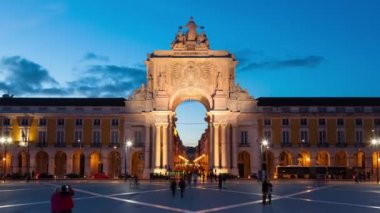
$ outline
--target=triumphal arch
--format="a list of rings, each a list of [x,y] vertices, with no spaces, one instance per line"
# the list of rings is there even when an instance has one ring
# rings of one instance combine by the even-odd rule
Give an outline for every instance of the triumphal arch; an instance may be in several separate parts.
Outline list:
[[[238,174],[238,153],[242,151],[249,153],[250,159],[247,170],[257,171],[260,166],[258,142],[246,147],[237,146],[241,130],[246,129],[250,131],[244,131],[251,138],[258,138],[257,123],[255,116],[256,101],[235,82],[236,68],[238,62],[230,52],[222,50],[212,50],[205,32],[191,18],[187,24],[179,29],[171,46],[171,50],[158,50],[149,54],[145,63],[147,71],[147,86],[143,85],[132,94],[126,101],[126,119],[125,126],[127,137],[133,138],[133,130],[137,128],[144,131],[142,151],[144,158],[143,176],[147,177],[152,172],[163,173],[174,168],[174,162],[178,154],[174,142],[176,138],[175,123],[176,118],[175,109],[181,103],[188,100],[197,101],[204,105],[207,110],[207,117],[208,127],[202,150],[197,154],[205,157],[208,171],[227,173]]]

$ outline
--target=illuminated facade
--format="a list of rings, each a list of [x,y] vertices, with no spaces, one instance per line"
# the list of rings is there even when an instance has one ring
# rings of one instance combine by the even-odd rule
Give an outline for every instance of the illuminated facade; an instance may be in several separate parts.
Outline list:
[[[169,170],[173,170],[180,161],[179,155],[184,153],[175,130],[175,108],[184,101],[192,100],[201,102],[207,110],[208,129],[201,139],[195,158],[201,162],[207,172],[228,173],[246,177],[262,168],[264,155],[271,175],[276,165],[331,165],[362,168],[366,171],[373,171],[376,160],[374,149],[368,145],[369,141],[380,133],[380,98],[253,98],[235,82],[235,69],[237,62],[232,54],[227,51],[210,50],[206,33],[197,31],[196,23],[191,19],[186,26],[187,32],[178,31],[171,50],[155,51],[150,54],[145,62],[147,70],[147,86],[143,85],[126,99],[122,98],[16,98],[5,96],[0,99],[0,127],[1,135],[11,136],[14,142],[8,146],[5,161],[7,173],[48,173],[61,177],[68,173],[75,173],[90,176],[102,172],[112,177],[118,177],[126,168],[129,173],[148,179],[150,173],[165,173]],[[269,148],[262,147],[261,142],[265,139],[269,141]],[[133,146],[129,148],[125,146],[127,140],[132,140]]]

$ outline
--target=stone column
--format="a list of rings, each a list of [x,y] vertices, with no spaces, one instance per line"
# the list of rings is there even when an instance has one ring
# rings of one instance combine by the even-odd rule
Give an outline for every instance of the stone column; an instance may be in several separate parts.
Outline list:
[[[214,122],[214,144],[214,162],[215,168],[219,169],[221,165],[220,164],[220,152],[219,133],[219,124],[215,124]]]
[[[144,146],[144,170],[149,170],[150,168],[150,163],[149,165],[150,159],[150,127],[148,124],[146,127],[145,125],[145,129]]]
[[[73,170],[73,153],[71,152],[67,152],[66,155],[66,173],[71,173]]]
[[[208,155],[209,161],[209,166],[212,170],[214,166],[215,168],[214,155],[214,151],[213,134],[214,130],[213,128],[213,124],[210,120],[209,127],[209,137],[208,141],[209,153],[209,157]]]
[[[173,125],[170,121],[168,129],[168,168],[174,169],[173,168]]]
[[[221,165],[223,169],[227,169],[227,141],[228,141],[226,137],[227,137],[226,130],[226,124],[221,124],[221,141],[220,139],[221,145],[221,151],[220,155],[221,159]]]
[[[235,125],[233,125],[232,128],[232,148],[233,146],[232,153],[232,161],[233,169],[237,169],[237,165],[238,151],[238,136],[237,131],[238,133],[238,127]]]
[[[161,126],[160,124],[156,124],[155,127],[156,127],[155,146],[155,168],[157,169],[161,168]]]
[[[168,167],[168,141],[167,137],[168,129],[168,124],[163,124],[162,127],[162,164],[161,166],[165,168],[165,166]]]
[[[49,152],[49,156],[48,160],[49,158],[48,167],[48,173],[55,175],[55,156],[54,154],[50,154]]]

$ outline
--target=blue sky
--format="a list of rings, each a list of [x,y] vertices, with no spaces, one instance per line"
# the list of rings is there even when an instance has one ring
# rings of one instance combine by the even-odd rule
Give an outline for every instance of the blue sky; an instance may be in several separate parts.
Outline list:
[[[8,91],[16,96],[42,96],[47,97],[74,96],[85,97],[89,96],[124,97],[145,81],[145,71],[143,64],[147,53],[160,49],[168,49],[179,25],[184,25],[190,16],[194,16],[196,22],[204,27],[210,41],[211,48],[228,50],[235,54],[240,63],[237,69],[237,82],[254,97],[297,96],[380,96],[380,88],[378,84],[380,63],[380,2],[375,0],[337,0],[333,1],[319,0],[256,1],[252,0],[230,1],[217,0],[187,1],[176,0],[154,1],[44,1],[30,0],[26,1],[2,0],[0,4],[0,92],[4,93]]]

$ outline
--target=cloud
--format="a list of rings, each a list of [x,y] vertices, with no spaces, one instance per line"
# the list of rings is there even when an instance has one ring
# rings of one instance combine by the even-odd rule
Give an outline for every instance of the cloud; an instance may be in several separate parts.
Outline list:
[[[19,56],[14,56],[10,57],[3,57],[0,62],[0,66],[2,67],[2,74],[4,78],[2,82],[0,82],[0,90],[4,90],[9,91],[15,95],[36,94],[42,93],[52,95],[59,95],[66,94],[65,90],[61,90],[59,83],[52,77],[50,75],[48,71],[40,65],[36,63],[26,59]]]
[[[109,61],[109,57],[101,55],[96,54],[92,52],[89,52],[85,54],[82,60],[83,61],[95,60],[100,61],[105,61],[105,62]]]
[[[146,72],[142,69],[123,66],[111,65],[91,65],[84,70],[80,71],[80,77],[76,80],[68,83],[70,89],[71,87],[74,93],[80,94],[89,97],[125,97],[129,95],[134,89],[138,88],[141,84],[145,82],[146,76]]]
[[[252,62],[248,63],[240,68],[239,71],[253,71],[259,69],[269,69],[274,70],[290,68],[312,68],[316,67],[321,64],[324,59],[324,57],[311,55],[303,58],[295,58],[286,60],[282,60],[278,61],[279,60],[261,62],[257,63],[258,62]]]

